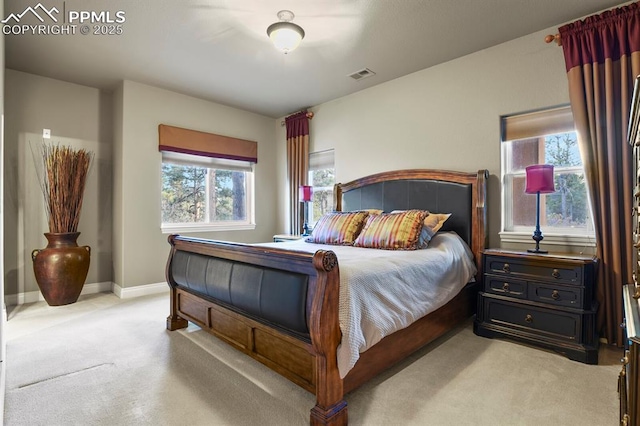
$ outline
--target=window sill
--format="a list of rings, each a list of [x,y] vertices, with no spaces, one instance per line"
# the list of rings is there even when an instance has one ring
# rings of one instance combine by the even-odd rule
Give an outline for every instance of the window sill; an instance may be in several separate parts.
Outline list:
[[[596,247],[596,243],[595,236],[581,235],[553,234],[543,234],[544,238],[544,244],[552,245],[565,246]],[[533,231],[530,233],[504,231],[499,233],[500,239],[502,243],[531,243]]]
[[[172,234],[177,233],[181,234],[188,233],[213,232],[222,231],[235,231],[254,230],[256,225],[254,224],[245,224],[232,223],[223,225],[219,224],[170,224],[162,225],[161,228],[163,234]]]

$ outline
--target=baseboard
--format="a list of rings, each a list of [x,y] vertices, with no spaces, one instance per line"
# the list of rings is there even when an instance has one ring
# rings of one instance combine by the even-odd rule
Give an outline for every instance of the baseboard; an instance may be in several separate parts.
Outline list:
[[[148,295],[161,293],[169,291],[169,285],[165,282],[156,283],[150,284],[124,288],[116,284],[113,284],[113,293],[121,299],[125,299]]]
[[[45,300],[40,291],[31,291],[17,294],[5,294],[5,304],[11,306],[37,302]],[[81,295],[92,294],[103,292],[112,292],[113,283],[109,281],[110,282],[105,282],[85,284],[81,293]]]
[[[169,287],[166,282],[163,282],[124,288],[112,282],[103,282],[97,283],[85,284],[80,295],[92,294],[104,292],[112,292],[121,299],[125,299],[148,295],[161,293],[169,291]],[[45,300],[40,291],[32,291],[23,293],[5,295],[5,301],[6,305],[11,306],[37,302]]]

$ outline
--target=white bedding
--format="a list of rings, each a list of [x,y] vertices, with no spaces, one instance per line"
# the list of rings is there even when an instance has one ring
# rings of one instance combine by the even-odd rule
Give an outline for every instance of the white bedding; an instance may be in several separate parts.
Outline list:
[[[302,240],[285,242],[260,244],[312,253],[320,249],[330,249],[337,255],[340,272],[340,289],[339,316],[342,340],[337,352],[339,373],[343,379],[355,364],[360,354],[389,334],[406,327],[416,320],[446,304],[474,277],[476,270],[471,250],[458,235],[452,232],[446,232],[435,235],[426,249],[411,251],[394,251],[307,243]]]

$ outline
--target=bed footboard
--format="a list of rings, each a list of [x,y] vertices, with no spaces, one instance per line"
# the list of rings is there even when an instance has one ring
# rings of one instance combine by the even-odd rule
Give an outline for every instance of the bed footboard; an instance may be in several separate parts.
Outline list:
[[[172,247],[167,265],[166,274],[170,289],[170,313],[167,319],[167,330],[185,328],[190,321],[316,395],[316,404],[310,415],[311,424],[347,424],[347,409],[337,365],[336,352],[341,337],[338,316],[339,290],[339,270],[336,255],[331,251],[319,251],[313,254],[239,244],[173,236],[168,239]],[[269,305],[270,295],[289,294],[279,310],[277,301]],[[192,268],[188,264],[192,262],[200,263]],[[266,295],[261,302],[260,294]]]

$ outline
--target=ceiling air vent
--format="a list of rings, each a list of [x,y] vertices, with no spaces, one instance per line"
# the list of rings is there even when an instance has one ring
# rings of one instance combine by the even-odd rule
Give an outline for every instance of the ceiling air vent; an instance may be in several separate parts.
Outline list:
[[[374,72],[367,68],[363,69],[349,75],[349,77],[350,77],[357,81],[375,75],[375,72]]]

